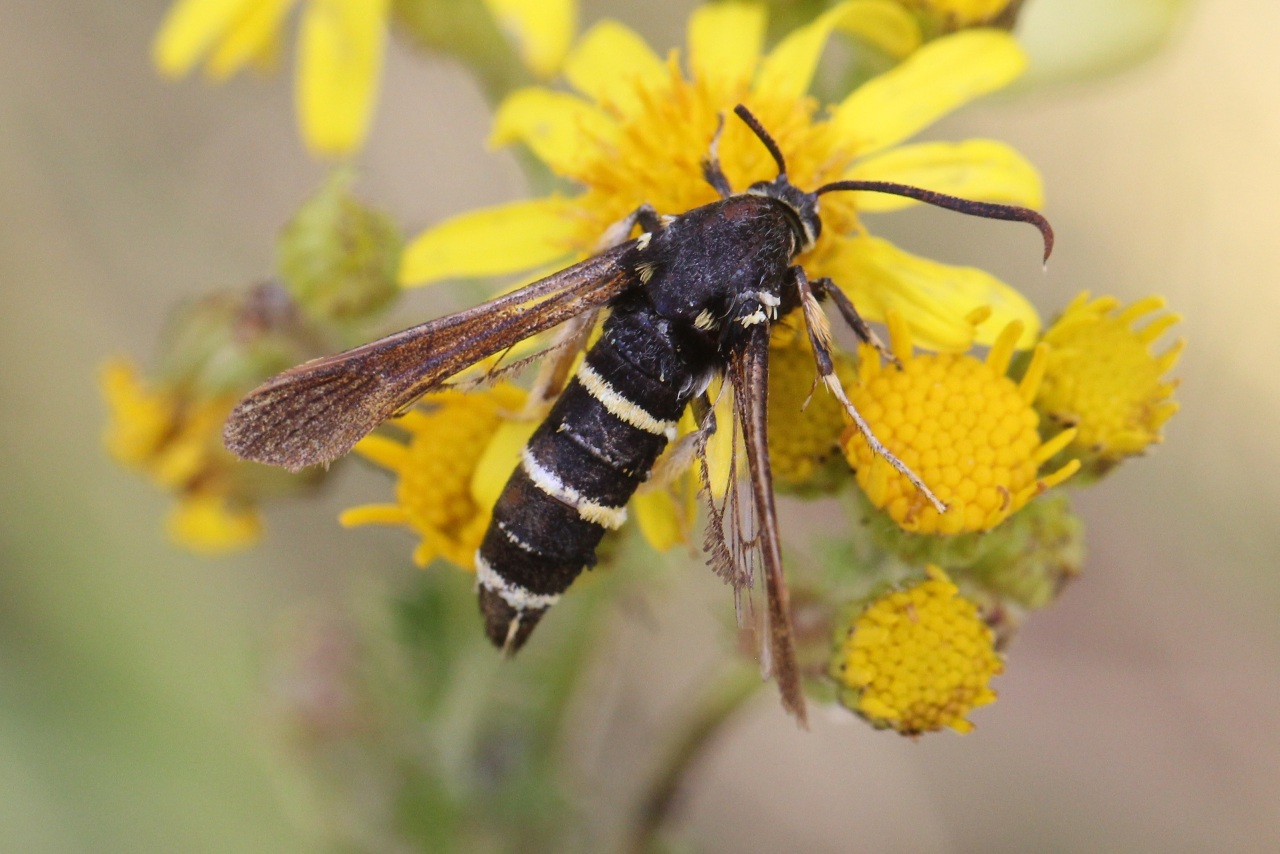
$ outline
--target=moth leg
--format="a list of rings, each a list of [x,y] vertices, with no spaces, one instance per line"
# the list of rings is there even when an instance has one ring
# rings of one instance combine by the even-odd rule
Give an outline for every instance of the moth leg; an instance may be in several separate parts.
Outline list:
[[[727,198],[733,194],[731,187],[721,167],[718,154],[718,145],[725,125],[724,114],[718,116],[717,128],[710,143],[708,153],[701,163],[704,178],[717,192],[723,198]]]
[[[596,252],[602,252],[620,245],[630,239],[632,231],[638,224],[643,232],[653,233],[661,229],[661,220],[654,207],[646,201],[629,214],[606,228],[596,246]]]
[[[802,268],[793,266],[791,272],[799,293],[802,310],[821,380],[843,406],[866,441],[873,453],[881,457],[911,482],[939,513],[945,512],[947,507],[907,465],[889,451],[874,435],[865,420],[849,400],[835,371],[831,355],[831,338],[829,325],[816,296]]]
[[[670,485],[677,477],[690,469],[697,458],[702,452],[709,438],[716,430],[716,421],[713,407],[705,391],[700,395],[696,396],[691,403],[697,429],[681,437],[669,446],[652,467],[649,477],[639,490],[648,491]]]
[[[874,347],[883,358],[901,368],[900,360],[880,339],[858,312],[852,302],[842,289],[831,278],[823,277],[812,282],[811,286],[818,299],[829,294],[843,318],[861,341]]]

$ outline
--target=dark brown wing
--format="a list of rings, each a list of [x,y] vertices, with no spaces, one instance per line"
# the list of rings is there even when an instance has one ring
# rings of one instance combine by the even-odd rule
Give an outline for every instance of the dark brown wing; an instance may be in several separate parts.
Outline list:
[[[802,725],[808,723],[794,641],[788,591],[783,569],[767,437],[767,392],[769,341],[769,324],[755,324],[743,346],[730,356],[727,375],[734,392],[735,428],[741,427],[748,470],[750,492],[744,501],[739,495],[736,478],[730,484],[724,507],[712,509],[707,542],[718,571],[738,584],[749,583],[758,564],[762,571],[767,601],[767,635],[765,646],[768,666],[779,686],[784,706]],[[746,525],[750,534],[743,536],[742,525]]]
[[[631,241],[487,303],[412,328],[336,355],[317,359],[281,373],[247,395],[230,414],[222,434],[227,448],[244,458],[296,470],[309,465],[329,462],[348,452],[360,438],[454,374],[522,340],[608,302],[634,285],[634,274],[619,264],[619,258],[633,245]]]

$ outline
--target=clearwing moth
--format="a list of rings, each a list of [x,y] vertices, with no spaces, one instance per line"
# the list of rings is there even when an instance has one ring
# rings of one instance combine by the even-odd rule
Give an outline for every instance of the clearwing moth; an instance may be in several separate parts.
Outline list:
[[[734,392],[734,430],[744,449],[749,488],[739,495],[736,477],[723,503],[711,502],[707,541],[712,566],[739,587],[751,584],[757,566],[762,571],[767,602],[764,652],[786,709],[803,723],[805,712],[781,556],[766,429],[769,330],[780,320],[799,309],[815,356],[817,373],[879,455],[901,472],[941,512],[945,507],[918,476],[879,443],[848,399],[832,366],[829,328],[820,303],[828,298],[860,339],[875,344],[875,338],[846,295],[828,278],[811,281],[793,260],[819,239],[819,196],[835,191],[869,191],[896,194],[971,215],[1032,223],[1041,231],[1047,260],[1054,233],[1042,215],[1023,207],[970,201],[902,184],[843,179],[805,193],[790,182],[780,149],[754,116],[741,105],[734,110],[767,148],[778,168],[776,178],[733,192],[716,155],[717,129],[701,171],[721,199],[675,216],[660,216],[646,203],[609,232],[619,239],[595,256],[502,297],[338,354],[311,361],[275,376],[245,397],[227,419],[225,446],[243,458],[295,470],[340,458],[362,437],[459,372],[528,338],[564,323],[573,343],[552,356],[560,366],[546,396],[559,395],[527,445],[498,502],[475,560],[480,607],[488,637],[509,653],[518,649],[547,610],[593,560],[602,534],[622,524],[628,499],[649,476],[657,457],[676,437],[676,423],[690,404],[698,417],[698,431],[679,440],[700,454],[716,425],[706,391],[713,377],[724,377]],[[599,309],[608,309],[600,335],[570,379],[567,366],[580,351]]]

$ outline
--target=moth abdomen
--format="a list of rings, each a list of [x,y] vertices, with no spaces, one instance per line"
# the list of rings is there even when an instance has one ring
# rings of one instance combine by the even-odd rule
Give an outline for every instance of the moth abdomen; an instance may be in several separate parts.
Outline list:
[[[520,648],[542,615],[584,569],[594,564],[596,549],[605,532],[622,526],[626,504],[650,471],[658,455],[675,435],[676,423],[691,398],[695,372],[671,336],[669,325],[648,310],[615,312],[606,323],[600,341],[588,352],[579,370],[523,450],[520,462],[495,506],[492,521],[476,557],[480,605],[490,640],[510,651]]]

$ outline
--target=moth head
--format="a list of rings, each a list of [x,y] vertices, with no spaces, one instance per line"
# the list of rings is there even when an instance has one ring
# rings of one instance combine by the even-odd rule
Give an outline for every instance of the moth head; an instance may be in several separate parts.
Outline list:
[[[786,173],[785,160],[777,144],[752,113],[739,103],[733,111],[757,136],[769,151],[778,167],[778,175],[771,181],[761,181],[753,184],[746,190],[747,194],[775,199],[785,205],[794,216],[793,226],[799,239],[798,252],[806,251],[814,245],[821,232],[821,224],[817,194],[804,192],[791,183]]]

